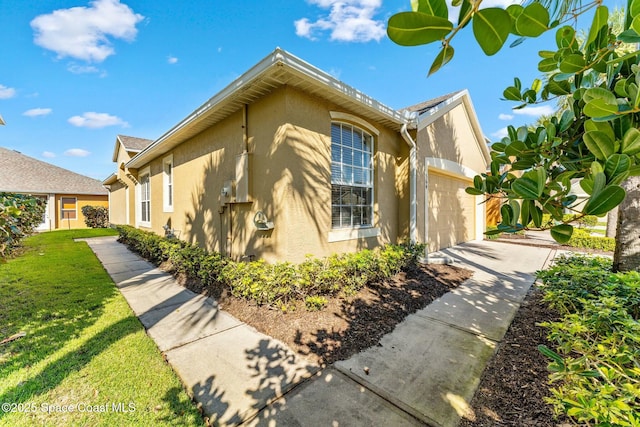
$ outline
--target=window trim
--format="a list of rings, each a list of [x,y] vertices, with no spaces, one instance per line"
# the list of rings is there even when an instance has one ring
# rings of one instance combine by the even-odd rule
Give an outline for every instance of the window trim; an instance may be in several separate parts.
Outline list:
[[[144,227],[151,228],[151,180],[150,167],[147,167],[139,171],[138,178],[138,183],[136,186],[137,191],[136,192],[137,197],[136,206],[136,210],[138,222],[138,225]],[[143,185],[142,180],[144,176],[148,177],[148,184],[149,188],[148,195],[149,196],[147,201],[149,204],[147,211],[148,215],[148,221],[143,220],[142,215],[142,206],[143,200],[142,198],[143,194],[142,187]]]
[[[78,199],[77,197],[67,196],[61,196],[60,199],[60,219],[63,220],[77,220],[78,218]],[[66,209],[65,210],[63,200],[66,199],[75,199],[74,206],[76,206],[72,209]],[[73,209],[74,214],[74,218],[66,218],[64,215],[65,212],[69,212],[72,211]]]
[[[327,236],[329,242],[352,240],[369,237],[374,237],[380,235],[380,230],[375,225],[375,206],[376,184],[375,161],[375,155],[376,139],[379,135],[379,131],[369,123],[355,116],[346,113],[336,112],[330,112],[331,119],[331,127],[335,124],[344,124],[369,134],[371,138],[371,145],[370,149],[371,163],[370,167],[371,177],[370,185],[361,188],[371,188],[371,224],[351,226],[336,228],[333,227],[333,218],[332,218],[329,232]],[[333,142],[330,135],[330,144],[333,145]],[[333,208],[333,200],[331,200],[331,208]],[[331,182],[332,189],[334,184]]]
[[[170,213],[174,211],[174,195],[175,177],[175,173],[173,159],[173,153],[171,155],[164,157],[162,162],[163,168],[163,212]],[[167,166],[170,166],[171,174],[167,174]]]

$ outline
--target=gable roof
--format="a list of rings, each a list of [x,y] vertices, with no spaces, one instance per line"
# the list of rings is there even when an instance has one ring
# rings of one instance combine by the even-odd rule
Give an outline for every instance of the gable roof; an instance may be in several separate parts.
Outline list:
[[[107,195],[107,191],[99,181],[54,165],[33,158],[11,149],[0,147],[0,191],[7,192],[63,194]]]
[[[280,48],[276,48],[273,52],[199,107],[188,116],[131,159],[126,166],[130,168],[138,168],[160,155],[165,153],[194,135],[219,122],[243,107],[268,94],[277,88],[285,85],[297,88],[319,98],[327,100],[346,109],[357,111],[362,117],[399,131],[407,121],[404,114],[387,106]]]
[[[134,153],[138,153],[148,146],[153,143],[153,140],[129,136],[121,135],[117,135],[113,154],[112,161],[117,162],[118,152],[121,145],[127,152]]]
[[[487,142],[487,140],[482,131],[468,90],[464,89],[406,108],[405,110],[414,112],[418,114],[418,130],[425,128],[447,113],[454,109],[458,105],[462,104],[465,109],[473,130],[478,148],[482,154],[487,164],[491,161],[490,151]]]
[[[416,104],[412,106],[406,107],[402,110],[418,113],[420,115],[438,106],[446,101],[451,99],[455,97],[456,95],[461,94],[466,91],[460,90],[444,95]]]

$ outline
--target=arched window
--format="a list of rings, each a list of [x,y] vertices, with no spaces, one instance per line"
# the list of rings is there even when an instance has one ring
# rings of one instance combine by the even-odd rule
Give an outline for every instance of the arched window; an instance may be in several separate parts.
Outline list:
[[[332,198],[332,228],[346,228],[369,227],[373,226],[373,138],[371,134],[350,124],[339,122],[333,122],[331,126],[331,153],[332,157],[331,168]]]

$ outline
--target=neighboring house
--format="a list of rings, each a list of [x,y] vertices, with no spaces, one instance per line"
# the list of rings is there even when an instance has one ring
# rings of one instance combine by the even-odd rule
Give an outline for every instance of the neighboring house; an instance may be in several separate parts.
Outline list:
[[[117,138],[114,157],[119,169],[102,183],[111,188],[111,222],[128,223],[163,235],[167,229],[181,238],[237,259],[253,259],[302,261],[307,254],[322,256],[409,240],[428,243],[429,252],[481,237],[484,230],[484,209],[478,205],[482,198],[466,194],[463,189],[471,184],[473,176],[486,170],[490,157],[468,93],[463,91],[397,112],[283,50],[277,49],[140,152],[128,149],[123,137]]]
[[[84,217],[81,210],[85,205],[108,207],[108,192],[99,181],[42,161],[24,155],[17,151],[0,147],[0,192],[31,194],[42,198],[47,205],[43,221],[36,230],[41,231],[71,228],[86,228]]]

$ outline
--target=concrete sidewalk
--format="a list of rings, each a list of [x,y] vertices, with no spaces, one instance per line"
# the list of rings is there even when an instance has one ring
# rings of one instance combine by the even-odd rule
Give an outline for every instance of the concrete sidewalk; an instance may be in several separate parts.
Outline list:
[[[458,288],[440,298],[424,309],[408,317],[391,333],[383,337],[379,345],[323,370],[293,353],[282,343],[262,334],[219,309],[215,301],[196,294],[178,285],[173,278],[131,252],[112,237],[86,239],[147,330],[194,398],[201,403],[206,414],[215,424],[280,425],[347,425],[351,426],[390,425],[412,425],[455,426],[468,408],[483,370],[506,331],[533,281],[535,272],[553,257],[552,249],[487,242],[468,243],[442,251],[437,255],[455,258],[460,266],[474,270],[474,276]]]

